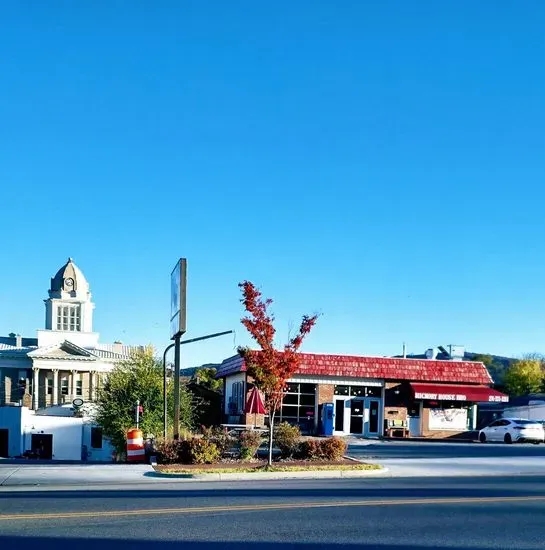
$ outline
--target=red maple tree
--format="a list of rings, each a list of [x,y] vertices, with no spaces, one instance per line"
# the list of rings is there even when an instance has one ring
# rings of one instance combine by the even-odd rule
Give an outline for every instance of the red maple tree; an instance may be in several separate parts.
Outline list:
[[[269,312],[269,307],[272,303],[272,299],[264,299],[261,292],[250,281],[245,281],[239,284],[243,296],[241,300],[247,315],[240,320],[258,345],[259,349],[242,348],[238,350],[245,362],[248,375],[252,377],[255,386],[263,393],[265,406],[269,417],[269,465],[272,465],[273,432],[275,414],[280,409],[284,395],[287,380],[297,371],[301,360],[298,351],[302,344],[304,339],[310,332],[316,323],[318,316],[304,315],[297,334],[293,337],[279,350],[275,348],[274,339],[276,332],[274,325],[274,315]]]

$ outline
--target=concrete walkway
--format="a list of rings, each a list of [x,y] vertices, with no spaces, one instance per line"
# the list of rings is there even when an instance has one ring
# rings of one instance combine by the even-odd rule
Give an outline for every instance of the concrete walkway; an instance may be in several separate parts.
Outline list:
[[[394,459],[381,459],[373,461],[389,469],[382,476],[389,477],[446,477],[469,476],[499,476],[536,475],[545,475],[545,459],[541,457],[532,457],[523,456],[519,457],[511,457],[491,458],[487,457],[471,458],[422,458],[410,459],[406,458]]]
[[[84,465],[58,464],[36,465],[29,464],[19,465],[4,465],[0,464],[0,487],[58,485],[115,484],[156,483],[164,479],[152,477],[154,470],[150,465],[142,464],[102,464]]]
[[[27,464],[15,465],[0,463],[0,490],[19,487],[76,486],[81,487],[97,485],[144,485],[178,482],[185,483],[198,480],[185,477],[158,475],[150,465],[134,464],[53,464],[41,465]],[[379,464],[386,469],[381,472],[351,472],[356,476],[388,477],[392,478],[415,477],[502,476],[533,475],[545,475],[545,456],[515,456],[514,457],[428,458],[405,458],[362,460]],[[315,471],[317,472],[277,473],[268,474],[271,479],[350,477],[350,472]],[[230,474],[199,476],[200,480],[223,480],[235,481],[262,480],[266,478],[267,474]]]

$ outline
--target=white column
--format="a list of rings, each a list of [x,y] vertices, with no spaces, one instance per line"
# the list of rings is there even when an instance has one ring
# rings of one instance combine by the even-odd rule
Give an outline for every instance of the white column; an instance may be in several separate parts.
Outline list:
[[[58,377],[59,371],[58,369],[54,369],[52,370],[53,374],[53,387],[52,404],[54,405],[58,405],[58,399],[59,393],[58,382],[59,378]]]
[[[33,410],[37,410],[39,406],[39,367],[33,367],[33,381],[32,396],[32,400]]]
[[[98,373],[95,371],[91,371],[89,374],[89,397],[90,401],[96,401],[97,397],[98,383]]]
[[[75,397],[75,376],[76,372],[75,370],[71,370],[70,379],[70,400],[73,400]]]

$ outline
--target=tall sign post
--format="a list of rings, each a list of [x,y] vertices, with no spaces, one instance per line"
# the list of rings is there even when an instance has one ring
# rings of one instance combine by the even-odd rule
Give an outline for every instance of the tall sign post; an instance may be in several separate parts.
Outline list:
[[[187,277],[187,259],[181,258],[176,264],[171,274],[171,316],[170,323],[171,339],[174,340],[175,353],[174,368],[174,404],[173,439],[179,439],[180,425],[180,343],[181,337],[186,331],[186,299]],[[166,376],[164,382],[164,394],[166,397]],[[164,414],[166,422],[166,406],[164,406]],[[164,402],[166,405],[166,398]]]

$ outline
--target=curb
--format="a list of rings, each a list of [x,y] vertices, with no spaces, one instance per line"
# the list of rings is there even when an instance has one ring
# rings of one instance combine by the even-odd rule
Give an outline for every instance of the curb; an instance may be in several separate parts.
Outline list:
[[[150,477],[167,478],[188,481],[240,481],[263,480],[296,479],[322,479],[327,478],[331,479],[371,477],[387,473],[390,470],[384,466],[379,469],[371,470],[339,470],[305,471],[283,472],[230,473],[192,474],[170,474],[159,472],[152,473]]]

